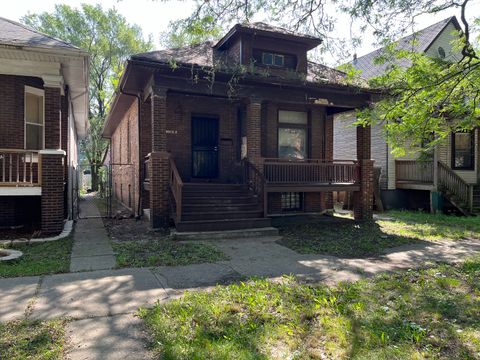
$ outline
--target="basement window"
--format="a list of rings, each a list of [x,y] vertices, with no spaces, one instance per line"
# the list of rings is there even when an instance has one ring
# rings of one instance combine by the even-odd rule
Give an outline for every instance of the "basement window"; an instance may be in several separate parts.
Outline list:
[[[297,192],[284,192],[286,193],[281,193],[281,207],[282,211],[288,212],[291,211],[301,211],[303,207],[303,193]]]

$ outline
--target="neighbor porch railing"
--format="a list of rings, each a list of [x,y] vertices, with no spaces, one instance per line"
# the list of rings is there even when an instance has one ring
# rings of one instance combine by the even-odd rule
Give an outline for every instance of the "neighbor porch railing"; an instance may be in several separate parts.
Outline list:
[[[25,186],[39,186],[41,182],[41,178],[40,167],[38,166],[39,160],[38,151],[30,150],[0,149],[0,186],[16,186],[20,187]]]
[[[264,159],[264,174],[267,184],[356,184],[359,180],[360,168],[356,160],[330,160],[316,159],[298,160],[276,159]]]
[[[396,181],[409,182],[423,184],[433,184],[434,180],[434,165],[433,161],[406,160],[395,160]]]
[[[446,165],[440,161],[438,163],[438,183],[439,189],[443,192],[447,192],[455,196],[456,199],[461,200],[459,205],[464,206],[468,206],[468,210],[470,210],[471,204],[471,194],[473,186],[465,182],[462,178]]]

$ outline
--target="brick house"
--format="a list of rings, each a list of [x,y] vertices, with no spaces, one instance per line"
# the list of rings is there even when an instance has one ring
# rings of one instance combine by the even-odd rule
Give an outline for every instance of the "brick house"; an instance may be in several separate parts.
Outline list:
[[[396,158],[391,154],[381,125],[374,125],[371,130],[372,158],[381,171],[379,182],[380,194],[385,208],[407,208],[416,209],[420,208],[436,210],[438,206],[439,191],[453,202],[464,212],[480,212],[480,174],[479,159],[480,155],[479,136],[479,128],[470,133],[453,133],[442,143],[436,147],[429,161],[419,161],[418,156],[414,154]],[[454,43],[457,38],[456,31],[462,30],[455,16],[449,17],[399,40],[398,47],[404,49],[413,49],[418,52],[447,61],[456,61],[462,58],[461,53],[455,48]],[[355,128],[351,125],[356,121],[355,113],[345,113],[336,115],[334,130],[334,157],[356,157],[355,149],[347,145],[356,137]],[[352,65],[361,72],[362,77],[369,79],[382,75],[390,64],[374,62],[376,58],[383,53],[381,48],[353,60]],[[408,61],[400,58],[398,65],[408,67]]]
[[[74,216],[75,184],[75,167],[77,163],[77,141],[86,135],[88,110],[88,53],[62,41],[36,31],[16,22],[0,17],[0,227],[20,226],[34,223],[41,224],[42,234],[57,234],[62,231],[64,220]]]
[[[132,55],[127,63],[105,125],[104,136],[109,138],[114,194],[125,205],[137,214],[148,213],[153,228],[163,227],[173,220],[178,231],[255,228],[270,226],[270,216],[297,213],[319,213],[332,207],[332,192],[340,189],[355,193],[355,219],[370,219],[372,215],[372,162],[370,158],[370,128],[358,127],[356,136],[357,158],[333,160],[333,115],[367,105],[376,95],[366,88],[345,85],[343,73],[307,60],[307,52],[320,44],[320,39],[260,23],[236,25],[220,40],[187,47]]]

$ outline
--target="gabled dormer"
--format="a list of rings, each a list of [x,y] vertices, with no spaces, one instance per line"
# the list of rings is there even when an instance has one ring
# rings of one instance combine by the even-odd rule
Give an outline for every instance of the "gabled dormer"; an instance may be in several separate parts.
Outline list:
[[[228,64],[249,66],[252,64],[259,68],[264,68],[270,72],[279,73],[286,71],[295,71],[301,73],[306,74],[307,70],[307,52],[317,46],[321,43],[321,39],[312,36],[294,33],[285,29],[268,25],[264,23],[254,23],[250,24],[237,24],[215,45],[215,49],[223,53]]]

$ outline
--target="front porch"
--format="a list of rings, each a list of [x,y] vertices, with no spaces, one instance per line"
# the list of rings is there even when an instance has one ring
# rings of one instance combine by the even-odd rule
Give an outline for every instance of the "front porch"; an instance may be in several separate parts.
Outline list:
[[[453,170],[443,162],[437,159],[431,160],[415,160],[395,160],[395,170],[396,188],[402,189],[419,190],[426,190],[432,193],[439,192],[444,196],[461,212],[465,214],[469,214],[473,212],[474,204],[474,191],[475,185],[468,183]],[[431,211],[434,212],[437,210],[431,195]]]
[[[65,150],[35,150],[13,149],[0,149],[0,212],[1,216],[0,227],[22,226],[37,223],[41,224],[42,233],[47,234],[59,233],[63,228],[63,223],[65,208],[64,198]]]
[[[233,97],[229,92],[228,87],[220,80],[207,91],[202,81],[186,85],[178,81],[177,74],[157,69],[149,75],[147,67],[132,67],[132,71],[122,85],[122,91],[132,94],[141,89],[139,98],[120,96],[104,132],[112,137],[112,151],[119,162],[125,135],[118,129],[136,114],[139,122],[139,165],[140,203],[138,208],[148,210],[152,228],[168,227],[172,219],[178,229],[223,230],[250,227],[268,226],[270,215],[290,213],[320,213],[333,207],[332,191],[348,191],[353,193],[355,220],[367,220],[372,218],[373,181],[373,163],[371,159],[370,127],[357,127],[356,159],[333,160],[333,114],[364,106],[371,97],[369,93],[358,93],[346,88],[327,89],[319,86],[282,88],[267,82],[240,85]],[[113,186],[130,188],[119,178],[113,178]]]

